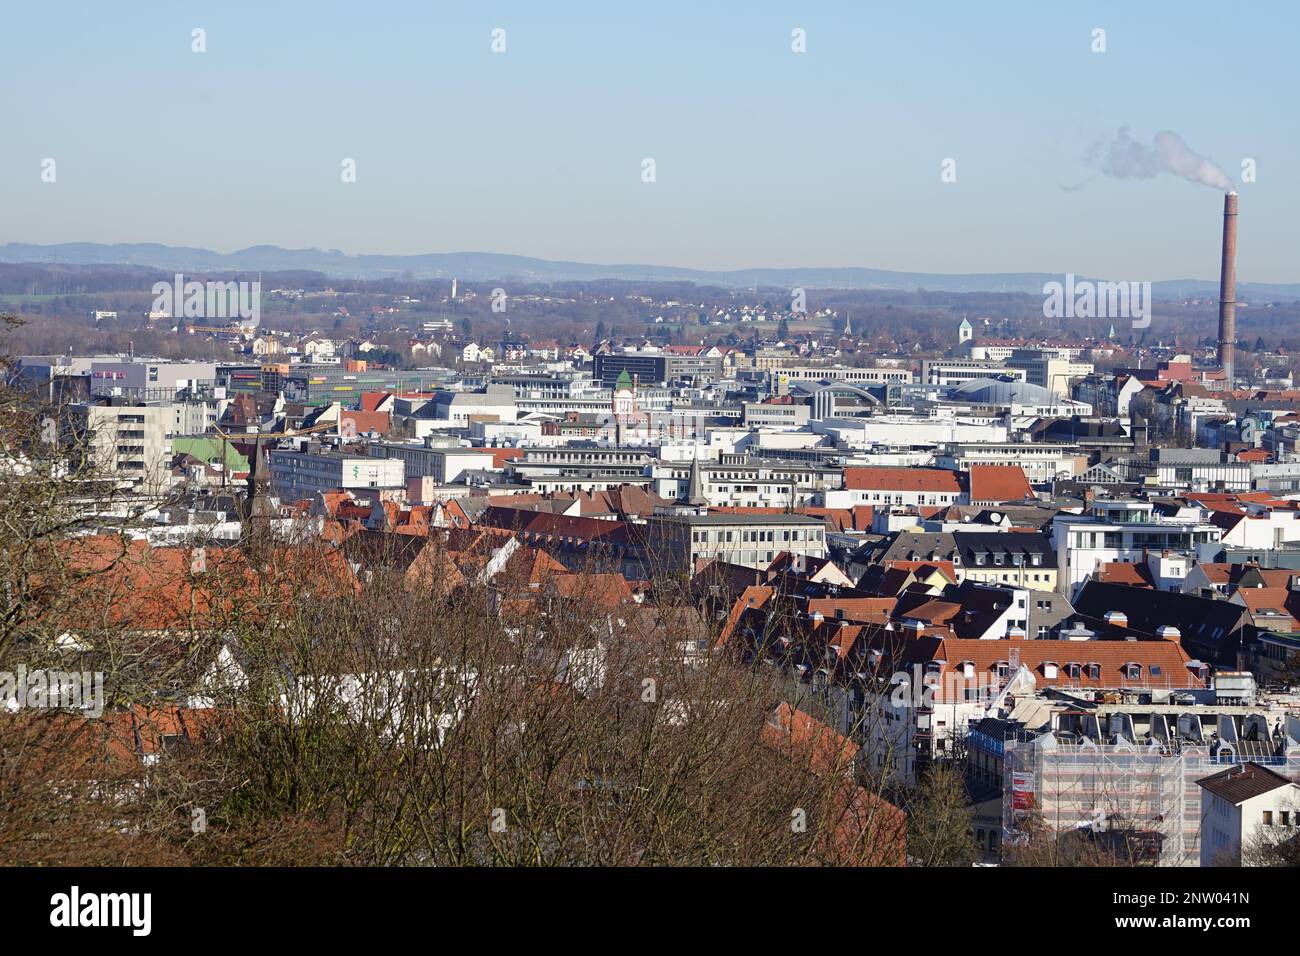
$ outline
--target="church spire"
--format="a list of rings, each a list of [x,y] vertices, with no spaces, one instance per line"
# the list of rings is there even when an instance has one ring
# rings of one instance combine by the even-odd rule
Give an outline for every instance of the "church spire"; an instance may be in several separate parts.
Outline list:
[[[697,449],[696,455],[692,460],[690,475],[685,503],[690,506],[701,507],[707,506],[708,502],[704,495],[702,475],[700,469],[700,462]]]

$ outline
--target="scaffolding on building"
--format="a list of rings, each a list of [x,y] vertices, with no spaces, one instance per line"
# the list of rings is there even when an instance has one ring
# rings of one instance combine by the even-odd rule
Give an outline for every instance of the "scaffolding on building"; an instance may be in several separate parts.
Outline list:
[[[1122,832],[1128,836],[1136,861],[1166,866],[1196,866],[1200,861],[1201,793],[1196,781],[1247,759],[1262,764],[1300,783],[1300,751],[1293,749],[1283,756],[1224,750],[1212,753],[1209,746],[1185,744],[1179,741],[1133,743],[1125,740],[1101,745],[1090,740],[1063,740],[1049,732],[1040,735],[1020,734],[1004,742],[1003,844],[1012,845],[1027,838],[1032,826],[1041,826],[1059,834],[1081,829],[1097,834]]]

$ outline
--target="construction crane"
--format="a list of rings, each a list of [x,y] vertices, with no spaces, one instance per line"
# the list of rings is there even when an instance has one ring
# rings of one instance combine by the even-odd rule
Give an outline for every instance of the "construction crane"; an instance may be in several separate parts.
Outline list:
[[[302,437],[334,428],[339,424],[331,421],[300,429],[287,429],[277,432],[239,433],[228,433],[214,425],[214,430],[223,442],[223,483],[225,470],[226,443],[233,441],[252,442],[254,447],[249,463],[246,494],[240,516],[243,527],[241,536],[247,546],[258,547],[269,540],[270,520],[273,516],[269,500],[269,477],[262,466],[263,444],[288,438]]]
[[[305,436],[335,427],[335,422],[327,422],[301,429],[286,430],[278,432],[252,433],[229,433],[214,425],[212,430],[222,439],[223,488],[225,484],[227,449],[228,443],[235,441],[246,442],[250,440],[254,443],[254,459],[261,457],[263,441],[269,442],[275,440]],[[250,479],[256,468],[256,460],[250,459]]]

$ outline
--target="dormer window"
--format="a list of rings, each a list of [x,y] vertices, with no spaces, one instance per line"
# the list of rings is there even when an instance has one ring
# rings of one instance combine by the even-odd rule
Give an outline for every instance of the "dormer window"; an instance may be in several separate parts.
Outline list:
[[[1041,560],[1042,558],[1041,554],[1034,554],[1030,555],[1030,562],[1032,566],[1037,567],[1041,565]]]
[[[1100,679],[1101,675],[1101,664],[1094,662],[1090,662],[1088,665],[1088,675],[1090,679]]]
[[[1081,675],[1081,665],[1076,662],[1069,662],[1065,668],[1067,676],[1073,679],[1078,679]]]
[[[1125,665],[1125,669],[1126,677],[1131,680],[1137,680],[1141,678],[1142,670],[1142,664],[1131,662]]]
[[[1041,664],[1044,678],[1049,679],[1056,679],[1058,676],[1058,663],[1050,661],[1045,661]]]
[[[962,662],[961,665],[962,676],[967,679],[973,679],[975,675],[975,662],[967,660]]]
[[[994,665],[995,672],[999,678],[1006,678],[1010,676],[1010,666],[1008,661],[997,661]]]

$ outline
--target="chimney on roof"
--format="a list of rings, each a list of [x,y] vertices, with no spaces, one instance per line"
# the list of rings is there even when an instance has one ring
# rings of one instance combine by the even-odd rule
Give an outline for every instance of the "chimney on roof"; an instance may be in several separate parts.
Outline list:
[[[1026,640],[1026,632],[1021,628],[1017,626],[1012,626],[1007,633],[1007,638],[1011,640]]]
[[[1108,626],[1119,628],[1126,628],[1128,625],[1127,615],[1121,611],[1108,611],[1104,616],[1104,620]]]
[[[820,611],[814,611],[811,615],[811,619],[815,625],[824,622],[824,614]]]
[[[1161,639],[1176,641],[1181,640],[1181,632],[1178,627],[1170,625],[1162,625],[1156,629],[1156,636]]]

